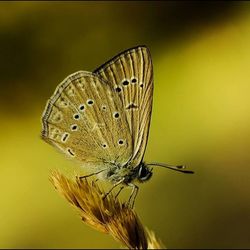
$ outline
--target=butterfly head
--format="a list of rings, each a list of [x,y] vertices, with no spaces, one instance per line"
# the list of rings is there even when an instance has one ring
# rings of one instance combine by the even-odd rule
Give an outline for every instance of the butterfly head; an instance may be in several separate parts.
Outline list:
[[[149,169],[149,168],[146,164],[142,162],[138,167],[137,174],[137,178],[139,182],[144,182],[150,179],[151,178],[153,173],[152,172],[152,168]]]

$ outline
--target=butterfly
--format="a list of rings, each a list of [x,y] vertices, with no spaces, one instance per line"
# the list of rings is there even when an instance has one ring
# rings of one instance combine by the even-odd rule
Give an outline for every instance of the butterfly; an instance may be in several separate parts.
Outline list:
[[[139,46],[129,49],[117,55],[92,72],[84,71],[79,71],[70,75],[59,84],[54,93],[48,101],[42,116],[42,130],[41,137],[48,143],[52,145],[73,159],[77,161],[93,173],[85,176],[97,175],[102,179],[109,181],[113,183],[113,187],[106,195],[110,193],[118,184],[123,184],[120,190],[125,186],[130,186],[132,190],[129,202],[133,197],[132,207],[139,188],[134,182],[143,182],[149,180],[152,175],[152,169],[148,166],[159,166],[168,168],[185,173],[194,173],[191,171],[185,170],[183,166],[175,166],[159,163],[145,163],[143,159],[148,139],[153,99],[153,66],[151,56],[149,50],[146,46]]]

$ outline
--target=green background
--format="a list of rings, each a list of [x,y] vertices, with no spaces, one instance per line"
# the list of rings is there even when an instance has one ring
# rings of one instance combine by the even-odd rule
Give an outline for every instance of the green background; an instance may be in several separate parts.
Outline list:
[[[73,209],[54,190],[48,179],[51,170],[58,169],[72,176],[76,173],[85,173],[39,138],[41,127],[40,118],[46,102],[58,84],[68,75],[79,70],[92,70],[121,51],[140,44],[146,44],[151,51],[154,67],[155,88],[152,120],[145,160],[163,162],[173,164],[184,164],[195,171],[195,175],[190,176],[160,168],[154,169],[154,176],[149,182],[141,185],[136,205],[136,210],[144,224],[155,232],[168,248],[250,248],[250,242],[250,163],[250,4],[246,2],[104,2],[0,2],[0,9],[0,147],[1,151],[0,164],[1,179],[0,184],[1,195],[0,202],[0,248],[108,248],[121,247],[111,237],[98,232],[82,223]],[[125,200],[128,193],[122,196]]]

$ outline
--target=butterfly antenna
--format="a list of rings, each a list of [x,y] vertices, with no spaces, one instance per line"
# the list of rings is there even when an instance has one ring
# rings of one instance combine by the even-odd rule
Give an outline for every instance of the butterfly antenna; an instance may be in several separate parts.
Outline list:
[[[157,163],[153,162],[154,163],[148,163],[145,165],[150,166],[157,166],[167,168],[173,170],[178,171],[183,173],[192,174],[195,172],[193,171],[184,169],[187,168],[183,165],[180,165],[174,166],[166,164],[161,163]]]

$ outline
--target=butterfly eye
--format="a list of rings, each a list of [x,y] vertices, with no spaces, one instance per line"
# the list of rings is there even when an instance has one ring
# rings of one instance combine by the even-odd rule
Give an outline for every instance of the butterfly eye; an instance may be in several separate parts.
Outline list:
[[[139,169],[138,176],[138,180],[143,182],[144,181],[145,181],[151,178],[152,174],[152,173],[145,165],[141,165]]]
[[[139,172],[139,177],[142,178],[146,177],[148,173],[147,169],[143,167],[140,167]]]

